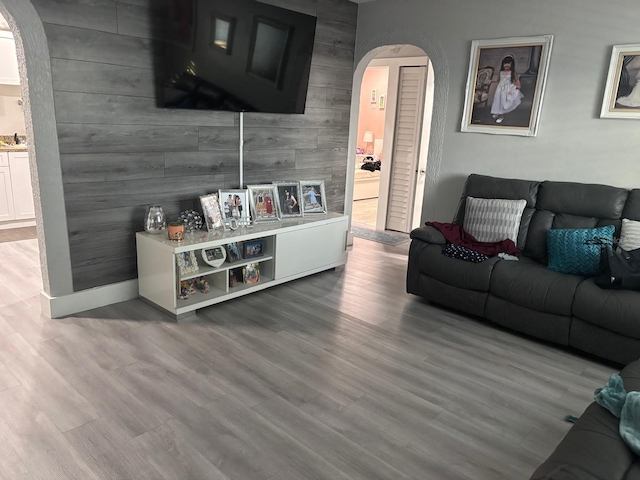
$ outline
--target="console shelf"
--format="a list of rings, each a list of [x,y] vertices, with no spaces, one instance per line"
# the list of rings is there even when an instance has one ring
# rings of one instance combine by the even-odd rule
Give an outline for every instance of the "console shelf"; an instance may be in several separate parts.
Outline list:
[[[288,219],[278,222],[262,223],[233,231],[201,232],[186,234],[183,241],[170,241],[164,234],[136,233],[139,294],[145,300],[173,315],[178,319],[191,315],[198,309],[342,265],[346,262],[346,240],[348,228],[348,216],[330,213],[326,215]],[[236,242],[239,248],[243,242],[264,239],[264,256],[224,263],[215,269],[203,261],[201,254],[202,248],[211,248]],[[260,277],[258,283],[244,283],[240,280],[234,287],[229,287],[229,277],[235,269],[241,268],[252,263],[259,263]],[[205,294],[198,291],[187,299],[178,298],[181,280],[189,280],[205,276],[211,290]],[[176,262],[176,255],[191,252],[195,253],[199,267],[197,271],[181,275]]]

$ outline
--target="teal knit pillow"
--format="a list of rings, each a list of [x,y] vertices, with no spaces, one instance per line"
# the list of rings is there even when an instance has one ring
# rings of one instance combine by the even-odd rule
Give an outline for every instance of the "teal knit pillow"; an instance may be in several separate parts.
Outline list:
[[[601,246],[593,242],[597,238],[607,239],[610,246],[615,229],[613,225],[591,229],[550,229],[547,234],[548,260],[548,268],[557,272],[590,276],[597,275],[599,267]]]

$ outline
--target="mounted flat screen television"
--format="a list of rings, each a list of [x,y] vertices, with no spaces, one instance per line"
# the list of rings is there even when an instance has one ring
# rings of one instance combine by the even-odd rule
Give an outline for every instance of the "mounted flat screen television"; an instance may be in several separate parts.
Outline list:
[[[163,97],[160,104],[167,108],[198,109],[277,113],[304,113],[316,26],[316,17],[252,0],[167,0],[162,61]]]

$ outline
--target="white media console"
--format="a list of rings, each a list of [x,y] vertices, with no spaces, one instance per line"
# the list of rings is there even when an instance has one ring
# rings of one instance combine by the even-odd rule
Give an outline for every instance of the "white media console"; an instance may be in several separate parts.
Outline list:
[[[286,218],[282,221],[260,223],[233,231],[187,233],[182,241],[170,241],[165,234],[136,233],[139,293],[142,298],[174,315],[178,320],[194,314],[195,310],[345,264],[346,260],[346,243],[348,228],[348,216],[330,213],[326,215],[294,218]],[[240,249],[243,242],[263,240],[262,257],[245,258],[232,262],[227,260],[217,268],[209,266],[201,256],[202,249],[209,249],[236,243]],[[245,266],[251,263],[259,263],[260,280],[256,283],[244,283],[240,281],[231,288],[229,279],[231,271]],[[209,293],[196,292],[187,299],[180,299],[180,281],[203,277],[209,282]],[[181,275],[175,256],[191,252],[195,253],[198,263],[198,271]]]

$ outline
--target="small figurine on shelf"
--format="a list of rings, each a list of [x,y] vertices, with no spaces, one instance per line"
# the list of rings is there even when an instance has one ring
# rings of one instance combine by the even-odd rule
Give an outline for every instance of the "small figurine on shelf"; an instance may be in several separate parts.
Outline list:
[[[197,291],[197,281],[196,279],[192,279],[188,281],[188,291],[189,295],[194,295]]]
[[[189,289],[186,281],[180,281],[180,291],[178,297],[179,299],[184,300],[188,299],[189,297]]]
[[[208,281],[203,277],[198,277],[196,285],[196,287],[200,292],[204,294],[209,293],[210,290]]]

